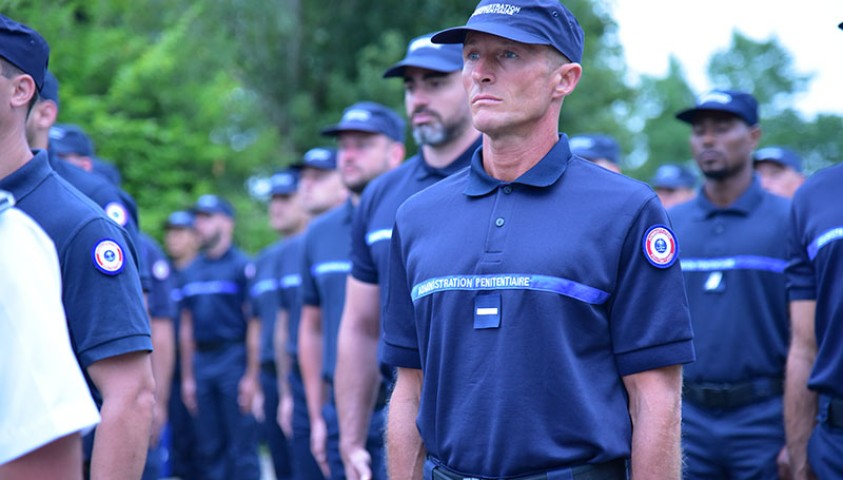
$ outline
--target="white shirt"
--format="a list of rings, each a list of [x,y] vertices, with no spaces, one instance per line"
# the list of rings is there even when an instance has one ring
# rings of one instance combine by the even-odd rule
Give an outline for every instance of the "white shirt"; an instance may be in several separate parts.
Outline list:
[[[15,208],[0,211],[0,466],[59,438],[78,431],[85,432],[97,424],[100,418],[71,347],[61,297],[61,280],[58,260],[54,245],[43,230],[26,214]]]

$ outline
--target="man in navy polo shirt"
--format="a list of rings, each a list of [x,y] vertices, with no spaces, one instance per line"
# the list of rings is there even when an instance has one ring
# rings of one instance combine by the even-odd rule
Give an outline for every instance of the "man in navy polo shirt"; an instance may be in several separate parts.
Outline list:
[[[461,81],[462,51],[461,46],[433,44],[428,34],[411,40],[405,57],[386,71],[383,77],[403,79],[405,87],[405,108],[419,152],[396,169],[374,180],[363,193],[352,223],[352,269],[347,281],[345,306],[339,332],[336,380],[337,406],[340,424],[340,446],[348,480],[356,480],[370,474],[371,460],[365,447],[372,413],[384,401],[392,380],[392,373],[388,369],[383,379],[377,362],[381,330],[380,314],[386,290],[382,283],[388,276],[389,245],[396,212],[401,203],[415,193],[468,166],[472,154],[480,146],[480,134],[472,125],[467,95]]]
[[[674,207],[669,212],[682,246],[681,263],[685,278],[698,357],[696,362],[686,368],[684,381],[683,434],[687,465],[687,479],[706,478],[771,479],[777,477],[777,457],[785,446],[782,407],[783,379],[788,340],[788,328],[784,270],[786,262],[785,247],[789,202],[762,189],[753,169],[752,153],[761,135],[755,98],[748,93],[728,90],[715,90],[699,97],[695,106],[677,113],[676,118],[691,125],[690,147],[705,181],[696,199]]]
[[[384,360],[399,368],[389,406],[388,455],[391,478],[627,478],[627,458],[635,478],[679,478],[681,459],[679,443],[681,365],[694,359],[682,274],[676,262],[678,248],[666,215],[655,194],[644,185],[571,154],[567,139],[556,130],[564,98],[574,91],[582,72],[583,33],[573,15],[557,1],[531,0],[503,3],[482,0],[465,26],[434,34],[434,43],[463,43],[463,82],[468,93],[474,126],[483,133],[483,148],[475,153],[469,167],[411,197],[398,210],[392,239],[386,307],[384,311]]]
[[[374,102],[360,102],[346,108],[339,123],[323,130],[322,134],[337,138],[338,149],[337,158],[339,172],[350,195],[347,201],[313,222],[305,233],[304,248],[304,260],[301,272],[303,305],[299,330],[299,356],[311,422],[311,448],[323,471],[335,479],[345,478],[344,469],[338,450],[339,435],[333,390],[334,373],[336,365],[337,336],[344,304],[346,280],[350,270],[351,234],[352,215],[364,188],[375,177],[398,166],[404,158],[404,121],[391,109]],[[370,429],[375,435],[370,436],[367,448],[377,464],[374,478],[385,478],[382,435],[382,416],[374,415]]]
[[[178,337],[180,325],[181,295],[182,273],[198,254],[199,242],[194,225],[194,214],[186,210],[176,210],[169,215],[164,224],[164,247],[169,258],[173,282],[173,286],[170,294],[172,301],[176,304],[177,312],[174,318],[175,346],[174,368],[168,407],[168,416],[170,431],[170,445],[169,456],[171,475],[187,480],[198,478],[198,458],[193,421],[182,400],[181,389],[181,367],[179,341]]]
[[[298,336],[302,304],[301,298],[303,242],[303,232],[311,219],[324,213],[346,200],[348,193],[336,168],[336,149],[332,147],[318,147],[308,150],[296,166],[300,171],[300,179],[296,193],[304,215],[304,222],[283,241],[278,251],[278,294],[279,310],[276,322],[274,339],[279,390],[278,422],[290,442],[293,465],[293,476],[298,480],[321,480],[325,478],[312,454],[310,446],[311,431],[303,380],[298,359]]]
[[[797,153],[790,149],[778,146],[768,146],[757,150],[753,153],[754,167],[756,172],[760,178],[762,188],[777,195],[787,198],[792,198],[796,191],[805,181],[802,158]]]
[[[619,173],[623,172],[620,166],[620,146],[614,138],[605,134],[594,133],[571,136],[569,143],[572,153],[591,161],[600,166],[614,172]]]
[[[815,172],[794,195],[788,242],[788,259],[787,275],[792,335],[786,370],[785,415],[788,450],[794,479],[818,478],[822,479],[843,478],[843,351],[840,340],[843,335],[843,234],[843,164]]]
[[[25,126],[27,115],[44,83],[50,48],[37,32],[0,14],[0,123],[4,130],[0,144],[0,188],[14,194],[19,208],[33,218],[54,241],[60,262],[62,281],[62,300],[77,360],[85,373],[95,399],[101,406],[102,419],[95,437],[90,465],[91,475],[96,477],[139,478],[147,452],[154,405],[154,382],[150,358],[151,345],[149,324],[144,307],[135,252],[124,230],[107,218],[103,211],[76,189],[59,177],[49,164],[47,152],[42,150],[31,151],[26,141]]]
[[[254,398],[259,389],[259,363],[258,358],[260,323],[250,318],[248,300],[248,287],[254,273],[254,267],[245,254],[233,246],[234,210],[226,200],[216,195],[202,195],[193,207],[196,215],[195,226],[202,244],[201,253],[182,274],[182,303],[180,333],[183,401],[194,416],[199,457],[200,479],[234,479],[255,480],[260,477],[257,422],[252,413]]]
[[[277,420],[277,413],[279,409],[279,386],[286,384],[286,380],[279,385],[274,342],[275,328],[279,310],[279,290],[280,284],[278,270],[281,248],[285,239],[300,230],[306,223],[307,218],[296,194],[298,179],[298,168],[290,168],[274,173],[270,178],[270,198],[268,204],[268,212],[269,224],[283,239],[273,243],[260,252],[255,260],[255,277],[251,288],[252,306],[252,313],[261,323],[260,357],[261,369],[260,378],[264,399],[263,405],[264,417],[261,427],[264,439],[267,443],[273,462],[275,476],[279,479],[289,479],[292,474],[291,461],[287,439]]]

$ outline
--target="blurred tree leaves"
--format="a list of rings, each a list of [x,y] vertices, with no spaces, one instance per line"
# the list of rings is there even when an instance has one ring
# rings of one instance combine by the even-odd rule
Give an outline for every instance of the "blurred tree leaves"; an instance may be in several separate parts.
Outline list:
[[[238,209],[238,243],[253,253],[275,238],[266,225],[265,205],[249,196],[245,185],[250,176],[267,174],[298,159],[305,150],[330,141],[319,134],[321,128],[336,121],[344,107],[359,100],[376,100],[403,112],[402,81],[380,78],[385,69],[403,56],[408,40],[421,34],[464,23],[476,3],[472,0],[427,0],[421,3],[374,0],[272,0],[196,0],[188,3],[163,0],[0,0],[0,11],[39,30],[52,45],[51,68],[61,82],[60,122],[79,124],[89,132],[97,147],[98,155],[116,164],[122,171],[125,189],[139,201],[142,228],[160,238],[162,221],[171,210],[187,207],[202,193],[217,192],[231,199]],[[672,59],[666,76],[629,79],[609,1],[573,0],[565,2],[578,18],[586,34],[583,78],[573,95],[566,99],[559,129],[572,134],[602,131],[617,137],[627,155],[626,174],[646,180],[660,163],[689,161],[688,128],[672,116],[693,103],[696,92],[692,91],[677,59]],[[762,103],[763,144],[783,143],[801,152],[812,170],[843,157],[843,119],[827,114],[808,120],[795,111],[795,98],[808,87],[811,75],[795,71],[791,57],[775,38],[758,42],[734,32],[731,47],[713,56],[708,69],[714,86],[752,90]]]

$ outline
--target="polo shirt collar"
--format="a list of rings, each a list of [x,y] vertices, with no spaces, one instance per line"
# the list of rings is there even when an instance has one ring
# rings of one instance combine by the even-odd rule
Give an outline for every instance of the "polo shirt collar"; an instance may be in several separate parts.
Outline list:
[[[745,216],[750,214],[760,204],[763,199],[765,192],[761,186],[758,177],[754,174],[753,179],[748,189],[730,205],[726,207],[719,207],[713,204],[706,196],[704,192],[704,187],[701,187],[696,200],[703,217],[710,217],[719,213],[737,213]]]
[[[33,150],[34,157],[17,170],[0,181],[0,188],[10,191],[15,197],[17,201],[20,201],[39,186],[43,180],[54,171],[48,163],[48,157],[45,150]]]
[[[423,151],[420,149],[418,153],[421,160],[416,171],[416,179],[421,181],[429,177],[435,177],[439,179],[445,178],[456,172],[469,166],[472,158],[475,151],[479,149],[482,143],[482,135],[463,152],[453,161],[448,165],[443,168],[435,168],[430,166],[424,159]]]
[[[559,140],[549,152],[534,166],[511,183],[543,188],[553,185],[564,173],[567,168],[571,155],[567,135],[561,134]],[[467,196],[480,196],[488,194],[500,186],[508,183],[492,177],[487,174],[483,166],[482,149],[477,149],[472,158],[467,183],[463,191]]]

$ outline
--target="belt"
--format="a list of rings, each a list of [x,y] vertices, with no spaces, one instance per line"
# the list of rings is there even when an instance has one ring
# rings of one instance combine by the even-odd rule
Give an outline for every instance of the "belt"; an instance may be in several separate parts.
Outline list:
[[[234,339],[230,340],[201,341],[195,341],[195,351],[204,353],[219,351],[231,346],[239,344],[245,344],[245,339]]]
[[[826,422],[829,425],[836,428],[843,428],[843,398],[832,397],[828,406]]]
[[[628,480],[626,459],[616,459],[608,462],[596,464],[585,464],[526,476],[510,477],[506,480],[547,480],[564,476],[576,480]],[[465,476],[433,462],[432,480],[495,480],[485,477]],[[570,472],[570,476],[565,475]]]
[[[763,378],[745,382],[731,383],[695,383],[683,385],[683,395],[686,400],[694,405],[712,409],[733,409],[762,401],[772,397],[782,395],[784,388],[782,379]]]

